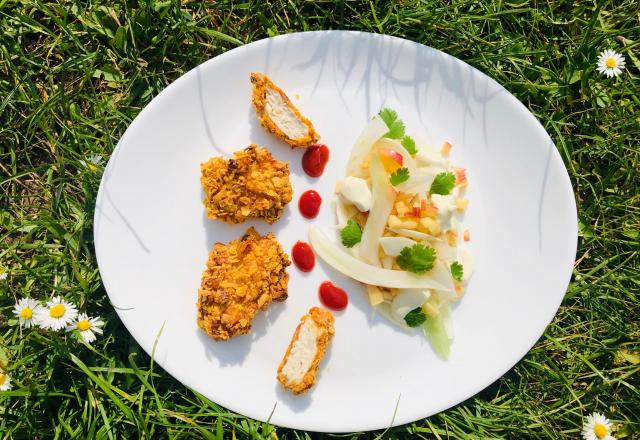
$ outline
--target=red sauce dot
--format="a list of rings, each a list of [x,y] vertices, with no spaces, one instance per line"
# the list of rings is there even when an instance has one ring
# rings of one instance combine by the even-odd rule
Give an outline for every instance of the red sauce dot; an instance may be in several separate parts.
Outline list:
[[[302,215],[306,218],[311,219],[316,217],[319,211],[320,206],[322,201],[321,196],[314,190],[309,190],[304,192],[301,196],[299,200],[299,210]]]
[[[319,298],[323,305],[330,309],[337,311],[344,310],[348,304],[348,296],[344,290],[336,286],[331,281],[324,281],[319,288]]]
[[[306,174],[312,177],[317,177],[321,176],[329,159],[329,148],[323,144],[314,144],[307,148],[302,158],[302,167]]]
[[[310,245],[304,242],[298,241],[294,246],[292,250],[292,257],[295,264],[301,271],[305,272],[309,272],[313,269],[315,262],[315,257],[312,249]]]

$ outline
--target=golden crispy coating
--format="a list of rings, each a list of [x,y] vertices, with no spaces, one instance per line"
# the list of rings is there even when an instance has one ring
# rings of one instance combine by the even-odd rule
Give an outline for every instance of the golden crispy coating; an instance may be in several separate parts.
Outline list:
[[[218,219],[228,223],[240,223],[251,217],[260,217],[271,224],[281,217],[285,205],[291,201],[292,195],[292,189],[289,179],[289,171],[288,164],[275,160],[267,149],[258,148],[253,144],[245,149],[234,153],[235,158],[227,160],[219,157],[210,158],[206,163],[201,164],[201,181],[205,194],[203,202],[206,208],[208,219]]]
[[[295,394],[301,394],[310,389],[316,382],[318,367],[335,332],[334,327],[334,318],[330,311],[317,307],[313,307],[301,318],[283,359],[278,369],[278,379],[283,386]]]
[[[265,310],[272,300],[283,301],[287,298],[288,275],[285,270],[291,263],[272,233],[262,237],[253,228],[249,228],[243,237],[228,244],[216,243],[209,255],[206,269],[203,273],[198,298],[198,311],[197,322],[199,327],[215,340],[227,340],[231,337],[248,333],[251,328],[251,320],[259,310]]]
[[[272,82],[270,78],[261,73],[253,72],[250,77],[253,87],[252,99],[260,124],[267,130],[294,148],[304,148],[317,142],[320,137],[310,120],[302,115],[283,91]]]

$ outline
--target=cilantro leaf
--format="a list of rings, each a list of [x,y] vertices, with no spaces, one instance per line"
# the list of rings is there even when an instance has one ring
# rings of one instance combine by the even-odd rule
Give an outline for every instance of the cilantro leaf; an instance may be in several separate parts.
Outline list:
[[[409,171],[408,169],[403,167],[398,169],[390,175],[390,183],[394,186],[396,186],[408,180],[410,176]]]
[[[432,269],[435,263],[436,257],[436,252],[433,248],[420,244],[416,244],[411,247],[407,247],[403,248],[398,256],[397,255],[396,262],[399,267],[412,273],[421,274],[426,272]]]
[[[351,248],[361,241],[362,232],[360,227],[358,223],[351,219],[349,219],[346,226],[340,231],[340,235],[342,243],[346,248]]]
[[[455,186],[456,178],[454,174],[450,172],[443,172],[436,175],[434,180],[431,185],[430,190],[430,194],[448,195]]]
[[[415,155],[417,152],[416,144],[414,140],[414,139],[409,136],[404,136],[401,141],[401,145],[408,151],[410,155]]]
[[[416,327],[424,323],[427,319],[425,314],[420,307],[411,310],[407,315],[405,315],[404,319],[406,323],[409,327]]]
[[[398,119],[397,113],[393,110],[389,108],[383,108],[379,113],[380,118],[383,120],[389,129],[389,131],[383,136],[391,139],[402,139],[404,135],[405,131],[405,126],[402,120]]]
[[[462,279],[464,272],[463,265],[456,261],[451,264],[451,272],[453,279],[460,282]]]

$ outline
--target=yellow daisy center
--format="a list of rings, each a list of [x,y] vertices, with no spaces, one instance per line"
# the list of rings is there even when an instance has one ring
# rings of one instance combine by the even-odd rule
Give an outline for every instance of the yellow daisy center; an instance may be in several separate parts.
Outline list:
[[[83,331],[85,331],[91,328],[91,323],[87,320],[82,320],[78,322],[77,325],[78,330]]]
[[[600,423],[596,423],[593,429],[595,436],[600,439],[605,437],[608,433],[608,430],[606,426]]]
[[[87,165],[88,169],[93,172],[95,172],[97,170],[97,166],[93,164],[91,164],[91,163]]]
[[[617,61],[613,58],[608,58],[606,61],[606,66],[610,68],[613,68],[617,66]]]
[[[6,375],[2,373],[0,373],[0,386],[4,384],[6,380]]]
[[[49,313],[51,317],[57,319],[62,317],[65,313],[65,306],[62,304],[57,304],[51,308]]]
[[[31,319],[33,315],[33,312],[31,308],[25,307],[25,308],[21,310],[19,315],[21,319],[27,320]]]

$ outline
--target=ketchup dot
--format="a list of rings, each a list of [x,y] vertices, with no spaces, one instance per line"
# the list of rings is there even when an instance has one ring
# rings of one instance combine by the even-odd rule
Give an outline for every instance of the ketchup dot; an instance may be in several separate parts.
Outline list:
[[[302,158],[302,167],[306,174],[312,177],[317,177],[321,176],[329,159],[329,148],[323,144],[315,144],[308,147],[305,151]]]
[[[344,290],[336,286],[331,281],[324,281],[319,288],[319,298],[323,305],[330,309],[337,311],[343,310],[347,307],[348,301],[348,296]]]
[[[305,272],[309,272],[313,269],[315,262],[315,258],[314,254],[310,245],[302,241],[298,241],[294,246],[292,250],[292,257],[295,264],[301,271]]]
[[[306,218],[311,219],[316,217],[319,211],[320,206],[322,201],[321,196],[314,190],[309,190],[304,192],[301,196],[299,200],[299,210],[302,215]]]

